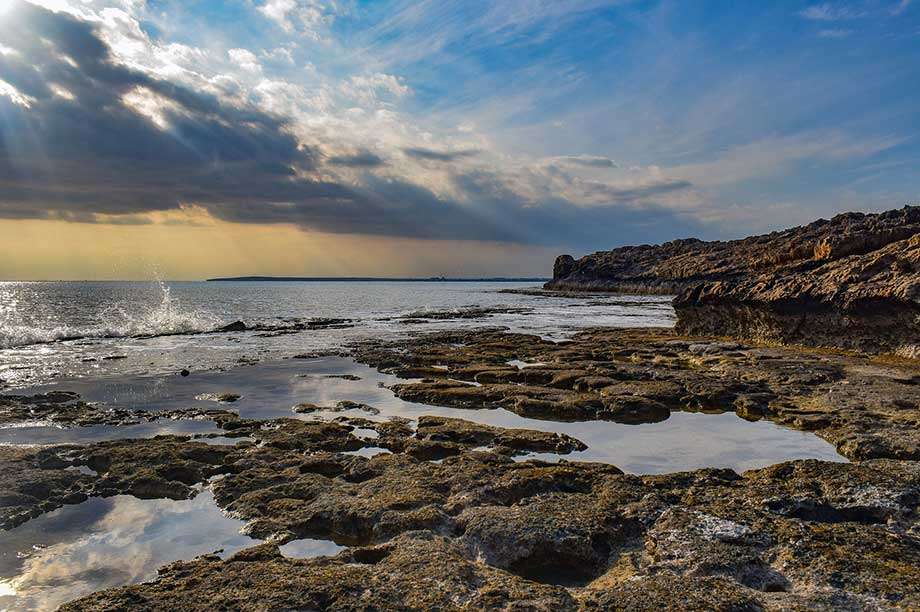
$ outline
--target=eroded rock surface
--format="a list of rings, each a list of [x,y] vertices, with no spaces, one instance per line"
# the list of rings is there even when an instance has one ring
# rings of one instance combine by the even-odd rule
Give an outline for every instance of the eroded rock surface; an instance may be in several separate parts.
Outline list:
[[[554,419],[617,419],[635,423],[665,418],[674,410],[734,411],[746,418],[767,418],[824,436],[855,462],[792,461],[739,474],[725,468],[640,477],[601,463],[514,461],[510,455],[539,451],[562,453],[584,447],[578,440],[545,432],[499,428],[446,417],[380,420],[334,412],[331,421],[303,420],[327,410],[302,407],[304,419],[251,420],[224,411],[210,416],[225,435],[247,440],[237,445],[209,445],[181,436],[40,448],[0,447],[0,515],[5,529],[42,512],[95,495],[186,498],[208,485],[221,509],[246,522],[245,532],[264,541],[224,561],[214,554],[165,566],[153,582],[102,591],[66,605],[66,610],[361,609],[709,610],[916,609],[920,606],[920,458],[918,447],[920,389],[917,365],[833,353],[760,347],[708,338],[685,338],[665,330],[588,330],[561,344],[492,329],[431,334],[396,343],[374,342],[355,347],[358,358],[383,370],[421,381],[398,384],[392,390],[403,397],[467,408],[505,407],[523,415]],[[302,538],[332,540],[349,548],[338,555],[305,560],[282,557],[276,544]],[[366,458],[354,451],[374,445],[392,451]]]
[[[281,445],[210,446],[177,437],[37,449],[0,448],[4,464],[0,484],[8,508],[14,494],[33,496],[31,515],[93,495],[190,496],[210,479],[215,500],[223,509],[246,521],[249,534],[277,543],[304,537],[334,540],[351,547],[336,557],[302,560],[283,558],[274,544],[255,546],[226,560],[211,555],[166,566],[154,582],[99,592],[65,606],[65,610],[166,609],[517,609],[857,609],[914,608],[920,604],[920,462],[873,460],[852,464],[799,460],[741,474],[713,469],[656,476],[633,476],[606,464],[517,462],[496,453],[468,450],[437,463],[398,453],[365,457],[325,450],[329,445],[306,430],[299,443]],[[96,475],[73,470],[75,466],[91,467]]]
[[[100,403],[87,403],[76,393],[64,391],[54,391],[46,393],[31,395],[0,395],[0,426],[23,425],[43,425],[48,424],[65,427],[83,427],[99,425],[121,426],[154,421],[161,419],[173,420],[190,419],[214,419],[231,413],[223,410],[194,408],[163,411],[147,411],[110,407]],[[223,394],[214,398],[220,401],[229,402],[235,401],[239,395]]]
[[[421,335],[407,342],[365,344],[356,351],[357,358],[384,371],[422,381],[394,385],[391,390],[402,399],[437,405],[476,409],[501,407],[526,417],[561,421],[603,419],[626,423],[641,423],[667,420],[672,410],[721,412],[732,411],[747,419],[769,419],[785,426],[811,431],[834,444],[839,452],[850,459],[887,458],[920,460],[920,370],[912,361],[892,362],[835,353],[763,347],[705,338],[687,338],[662,329],[602,329],[580,332],[569,342],[556,343],[533,336],[491,330]],[[508,363],[514,359],[535,364],[521,369]]]
[[[254,447],[227,456],[227,475],[212,485],[218,504],[249,521],[249,533],[282,541],[296,537],[330,538],[353,547],[336,557],[301,560],[282,558],[273,545],[256,546],[225,561],[209,556],[164,567],[156,582],[99,592],[64,608],[73,610],[156,609],[481,609],[858,609],[913,608],[920,604],[920,544],[917,513],[920,463],[876,459],[855,465],[801,460],[739,475],[727,469],[645,477],[625,475],[613,467],[599,464],[514,462],[493,453],[468,452],[436,464],[396,453],[367,458],[334,453],[302,453]]]
[[[576,261],[569,256],[558,257],[553,278],[545,288],[561,290],[604,290],[621,292],[678,294],[674,304],[681,333],[727,335],[750,340],[850,348],[870,352],[891,352],[915,358],[920,350],[920,207],[907,207],[878,214],[847,213],[784,231],[727,242],[705,242],[698,240],[679,240],[655,246],[625,247],[586,256]]]

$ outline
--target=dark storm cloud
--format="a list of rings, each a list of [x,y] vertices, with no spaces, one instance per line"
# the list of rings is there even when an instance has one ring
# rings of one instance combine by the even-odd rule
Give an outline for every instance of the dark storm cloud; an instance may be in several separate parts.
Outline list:
[[[0,97],[0,215],[45,217],[48,210],[119,214],[174,208],[181,202],[246,204],[255,207],[264,202],[291,201],[330,201],[353,196],[345,186],[300,178],[316,166],[315,154],[287,134],[285,121],[250,108],[237,108],[220,102],[216,97],[148,76],[113,62],[108,49],[87,23],[24,3],[17,5],[0,27],[0,42],[17,53],[0,54],[0,76],[30,101],[27,108]],[[168,125],[165,129],[123,102],[124,95],[138,92],[160,106],[155,110]],[[55,90],[65,90],[73,99],[56,95]]]
[[[694,227],[667,210],[649,205],[639,207],[621,206],[684,187],[680,182],[623,191],[599,185],[597,197],[610,197],[610,206],[579,208],[564,200],[525,201],[496,174],[481,172],[455,175],[458,200],[447,199],[408,181],[376,176],[370,171],[386,163],[370,151],[325,159],[331,165],[368,170],[361,186],[308,179],[323,157],[294,140],[284,119],[249,108],[232,106],[211,95],[178,85],[118,64],[88,22],[19,2],[0,24],[0,43],[16,53],[0,53],[0,77],[26,98],[27,108],[0,94],[0,218],[30,218],[93,222],[100,213],[128,224],[145,223],[144,212],[174,209],[185,203],[203,206],[215,217],[233,222],[258,224],[289,223],[318,231],[439,239],[474,239],[599,248],[631,240],[639,230],[645,239],[671,238],[676,233],[694,233]],[[406,155],[424,162],[446,163],[478,155],[476,150],[440,151],[417,147],[403,150]],[[124,102],[125,96],[139,92],[155,107],[144,112]]]
[[[471,157],[478,155],[481,151],[474,149],[468,149],[456,151],[441,151],[424,148],[415,147],[402,149],[407,156],[417,159],[426,161],[447,162],[455,161],[459,159]]]
[[[345,167],[360,168],[370,168],[379,167],[387,164],[382,158],[375,154],[368,151],[363,151],[352,155],[347,155],[335,156],[328,158],[327,162],[332,165]]]

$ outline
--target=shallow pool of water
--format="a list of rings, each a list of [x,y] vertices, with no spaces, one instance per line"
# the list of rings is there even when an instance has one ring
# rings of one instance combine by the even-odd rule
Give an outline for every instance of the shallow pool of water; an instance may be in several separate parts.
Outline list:
[[[68,428],[50,425],[0,427],[0,445],[11,444],[60,444],[97,442],[116,439],[137,438],[148,438],[160,435],[200,435],[223,432],[210,421],[200,420],[158,420],[153,422],[115,427],[106,425],[97,425],[86,427],[72,427]]]
[[[191,500],[142,500],[125,495],[106,498],[95,498],[42,515],[6,532],[0,532],[0,608],[12,610],[50,610],[69,600],[101,589],[154,579],[158,568],[168,563],[222,550],[223,557],[259,542],[239,533],[244,522],[226,517],[217,507],[209,491],[205,490]]]
[[[667,420],[657,423],[630,425],[604,421],[566,423],[521,417],[504,409],[458,409],[407,402],[395,397],[386,386],[405,381],[342,357],[313,359],[293,359],[265,362],[224,372],[208,372],[187,377],[130,377],[113,380],[76,379],[29,392],[53,389],[76,391],[86,399],[124,408],[158,410],[193,407],[230,409],[247,418],[295,417],[305,419],[331,419],[342,415],[381,420],[396,416],[414,419],[427,414],[460,418],[501,427],[524,428],[569,434],[587,444],[589,449],[563,457],[570,460],[599,461],[611,463],[630,473],[662,473],[720,466],[740,471],[795,459],[817,459],[845,461],[829,443],[811,433],[785,428],[768,421],[748,422],[732,413],[714,414],[673,412]],[[342,399],[372,406],[380,411],[377,415],[358,409],[294,414],[291,407],[304,402],[332,408]],[[208,394],[239,393],[240,400],[226,404],[195,399]],[[103,428],[111,436],[130,437],[138,433],[129,429]],[[67,430],[68,441],[79,441],[84,432],[80,428]],[[532,457],[557,461],[560,456],[545,454]],[[165,430],[178,424],[164,421],[158,423]],[[358,380],[328,377],[349,374]],[[208,422],[197,422],[204,429],[213,426]],[[100,435],[92,428],[86,434]]]

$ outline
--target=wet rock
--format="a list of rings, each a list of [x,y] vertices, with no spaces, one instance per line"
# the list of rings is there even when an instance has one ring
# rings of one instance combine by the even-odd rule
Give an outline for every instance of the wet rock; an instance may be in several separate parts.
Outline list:
[[[272,545],[252,548],[224,562],[213,556],[165,567],[155,582],[102,592],[73,604],[75,609],[113,609],[119,606],[197,608],[210,606],[263,608],[267,605],[345,608],[355,605],[463,608],[468,604],[524,606],[538,594],[545,605],[587,609],[679,607],[690,609],[810,609],[915,607],[920,600],[920,544],[917,539],[920,469],[917,462],[878,460],[853,465],[801,460],[738,475],[728,470],[706,470],[639,478],[601,464],[512,462],[495,454],[468,452],[436,464],[397,454],[366,458],[333,453],[303,454],[270,447],[256,447],[226,455],[227,475],[213,484],[216,501],[226,510],[249,521],[248,533],[283,540],[305,537],[327,538],[355,547],[332,559],[284,560]],[[360,572],[360,586],[345,588],[353,571]],[[398,605],[388,598],[392,587],[403,597]],[[812,505],[796,504],[809,495]]]
[[[80,472],[64,470],[70,463],[65,460],[43,456],[42,451],[32,448],[0,447],[0,529],[10,529],[34,517],[57,508],[67,503],[78,503],[86,498],[93,478]]]
[[[276,547],[270,546],[244,551],[225,561],[213,556],[174,564],[162,570],[157,582],[100,593],[64,606],[61,610],[112,610],[130,608],[211,610],[229,607],[244,609],[358,609],[369,610],[498,609],[562,610],[577,607],[576,599],[564,589],[531,582],[466,558],[460,546],[446,538],[423,533],[399,538],[386,548],[345,552],[334,558],[302,560],[284,558]]]
[[[87,446],[65,445],[41,448],[0,447],[0,529],[9,529],[29,519],[67,504],[79,503],[90,496],[105,496],[128,494],[141,498],[159,498],[182,499],[193,497],[197,491],[195,486],[227,470],[228,456],[234,452],[233,447],[214,446],[192,442],[183,437],[164,436],[146,440],[123,440],[99,443]],[[93,472],[86,473],[73,468],[86,466]]]
[[[788,580],[768,563],[763,556],[770,544],[770,537],[756,532],[746,525],[686,508],[672,507],[661,514],[648,533],[645,551],[650,560],[649,572],[665,571],[692,576],[709,576],[720,575],[729,577],[742,585],[764,592],[789,591],[791,586]]]
[[[343,413],[330,422],[293,419],[251,420],[226,411],[202,412],[229,435],[247,435],[253,444],[209,446],[178,436],[41,449],[0,448],[0,518],[9,526],[88,495],[191,496],[208,480],[220,509],[246,521],[245,533],[279,543],[298,538],[328,539],[351,548],[332,558],[285,559],[273,544],[255,546],[225,561],[213,555],[166,566],[154,582],[104,591],[70,604],[68,609],[737,609],[915,609],[920,607],[920,473],[918,442],[919,374],[913,365],[834,353],[773,348],[678,336],[667,330],[587,330],[562,344],[495,330],[438,332],[395,343],[377,341],[354,348],[360,360],[390,372],[430,371],[428,380],[394,386],[397,395],[472,409],[498,407],[554,420],[616,418],[645,422],[677,410],[735,411],[749,418],[767,418],[834,440],[855,462],[793,461],[739,474],[722,468],[639,477],[599,463],[514,461],[507,455],[522,452],[566,452],[584,447],[575,439],[546,432],[498,428],[450,418],[422,416],[413,428],[405,418],[381,422]],[[350,453],[369,446],[385,446],[394,452],[369,458]],[[32,405],[69,405],[79,401],[70,395],[40,399]],[[545,364],[519,370],[506,366],[513,359]],[[374,429],[377,439],[356,435],[355,428]],[[360,404],[343,403],[335,408],[365,410]],[[71,469],[81,465],[97,471],[96,476]]]
[[[551,493],[530,497],[510,506],[485,506],[466,509],[456,519],[464,534],[460,539],[471,557],[536,582],[569,586],[586,585],[606,569],[611,556],[639,533],[638,524],[597,502],[592,496],[575,493]]]
[[[247,326],[243,321],[235,321],[235,322],[225,325],[217,329],[216,331],[221,332],[241,332],[249,330]]]
[[[564,434],[522,429],[505,429],[453,418],[430,416],[423,416],[418,419],[417,428],[413,436],[406,436],[404,429],[398,437],[391,434],[391,427],[382,430],[383,436],[376,443],[395,452],[402,452],[421,459],[439,459],[460,454],[464,450],[487,446],[501,454],[520,454],[530,452],[539,452],[565,454],[586,449],[586,445],[580,441]],[[369,424],[373,428],[377,429],[375,424]]]
[[[236,414],[221,410],[205,410],[198,408],[188,408],[154,412],[139,409],[135,410],[110,407],[100,403],[86,403],[76,393],[58,391],[30,396],[14,395],[0,395],[0,425],[11,425],[32,423],[54,425],[66,427],[84,427],[100,425],[121,426],[166,419],[171,420],[205,419],[214,421],[238,418]],[[220,396],[209,394],[207,398],[219,401]],[[236,401],[224,395],[224,401]]]
[[[283,418],[263,423],[256,429],[249,434],[261,445],[286,450],[302,450],[349,451],[362,448],[366,444],[351,433],[351,427],[336,423]]]
[[[605,397],[603,401],[604,405],[603,410],[598,411],[598,418],[621,423],[631,424],[650,423],[664,421],[670,416],[670,409],[660,402],[639,396],[626,396],[618,395]]]
[[[220,403],[232,403],[238,401],[242,397],[240,394],[223,392],[225,393],[206,393],[200,394],[194,399],[201,401],[212,401]]]
[[[561,421],[604,419],[633,424],[666,420],[672,411],[735,412],[746,419],[769,419],[789,427],[813,432],[833,443],[841,454],[855,460],[878,457],[920,460],[920,385],[916,384],[920,371],[912,362],[890,362],[847,354],[727,343],[707,338],[687,338],[666,330],[598,330],[579,331],[568,343],[552,343],[533,336],[494,330],[459,331],[421,335],[407,341],[366,343],[355,348],[356,359],[402,377],[425,371],[425,380],[390,386],[395,395],[408,401],[468,409],[504,408],[525,417]],[[513,359],[543,364],[522,369],[506,366]]]
[[[369,405],[348,400],[338,401],[335,406],[320,406],[310,403],[303,403],[295,405],[292,409],[294,413],[305,414],[309,414],[317,412],[327,412],[334,413],[351,411],[353,410],[365,412],[372,415],[376,415],[380,414],[379,409]]]
[[[403,323],[412,324],[423,323],[435,320],[442,321],[446,320],[479,319],[488,318],[497,314],[519,314],[530,312],[532,308],[509,306],[501,306],[487,307],[472,306],[445,310],[427,310],[412,312],[400,318]]]
[[[325,329],[342,329],[354,327],[353,321],[350,319],[336,318],[313,318],[306,322],[305,328],[310,330]]]
[[[90,404],[81,400],[79,394],[58,391],[30,396],[14,395],[0,395],[0,424],[18,424],[34,422],[44,422],[70,426],[85,426],[106,424],[110,425],[135,423],[148,419],[137,411],[110,408],[100,405]]]
[[[761,612],[766,607],[751,591],[730,580],[705,577],[693,577],[670,574],[647,576],[639,580],[614,583],[607,588],[586,590],[580,602],[583,610],[612,610],[633,611],[682,610],[704,611],[717,610],[739,612]]]
[[[320,411],[324,410],[326,409],[315,404],[309,403],[301,403],[292,407],[292,412],[299,414],[309,414]]]
[[[69,454],[70,465],[85,465],[98,474],[89,493],[104,496],[123,494],[130,494],[140,498],[156,498],[185,499],[195,496],[194,486],[213,476],[227,472],[226,463],[228,456],[235,452],[234,447],[211,445],[192,441],[180,436],[159,436],[151,439],[137,440],[122,440],[95,444]]]

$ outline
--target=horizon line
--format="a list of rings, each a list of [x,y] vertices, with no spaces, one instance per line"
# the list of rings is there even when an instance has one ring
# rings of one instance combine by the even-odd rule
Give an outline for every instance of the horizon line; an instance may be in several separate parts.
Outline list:
[[[250,275],[249,276],[217,277],[204,279],[205,282],[260,281],[267,281],[322,282],[381,282],[385,281],[392,282],[472,282],[481,281],[504,282],[535,282],[549,280],[549,277],[521,276],[494,276],[460,277],[433,276],[427,277],[396,277],[374,276],[274,276]]]

